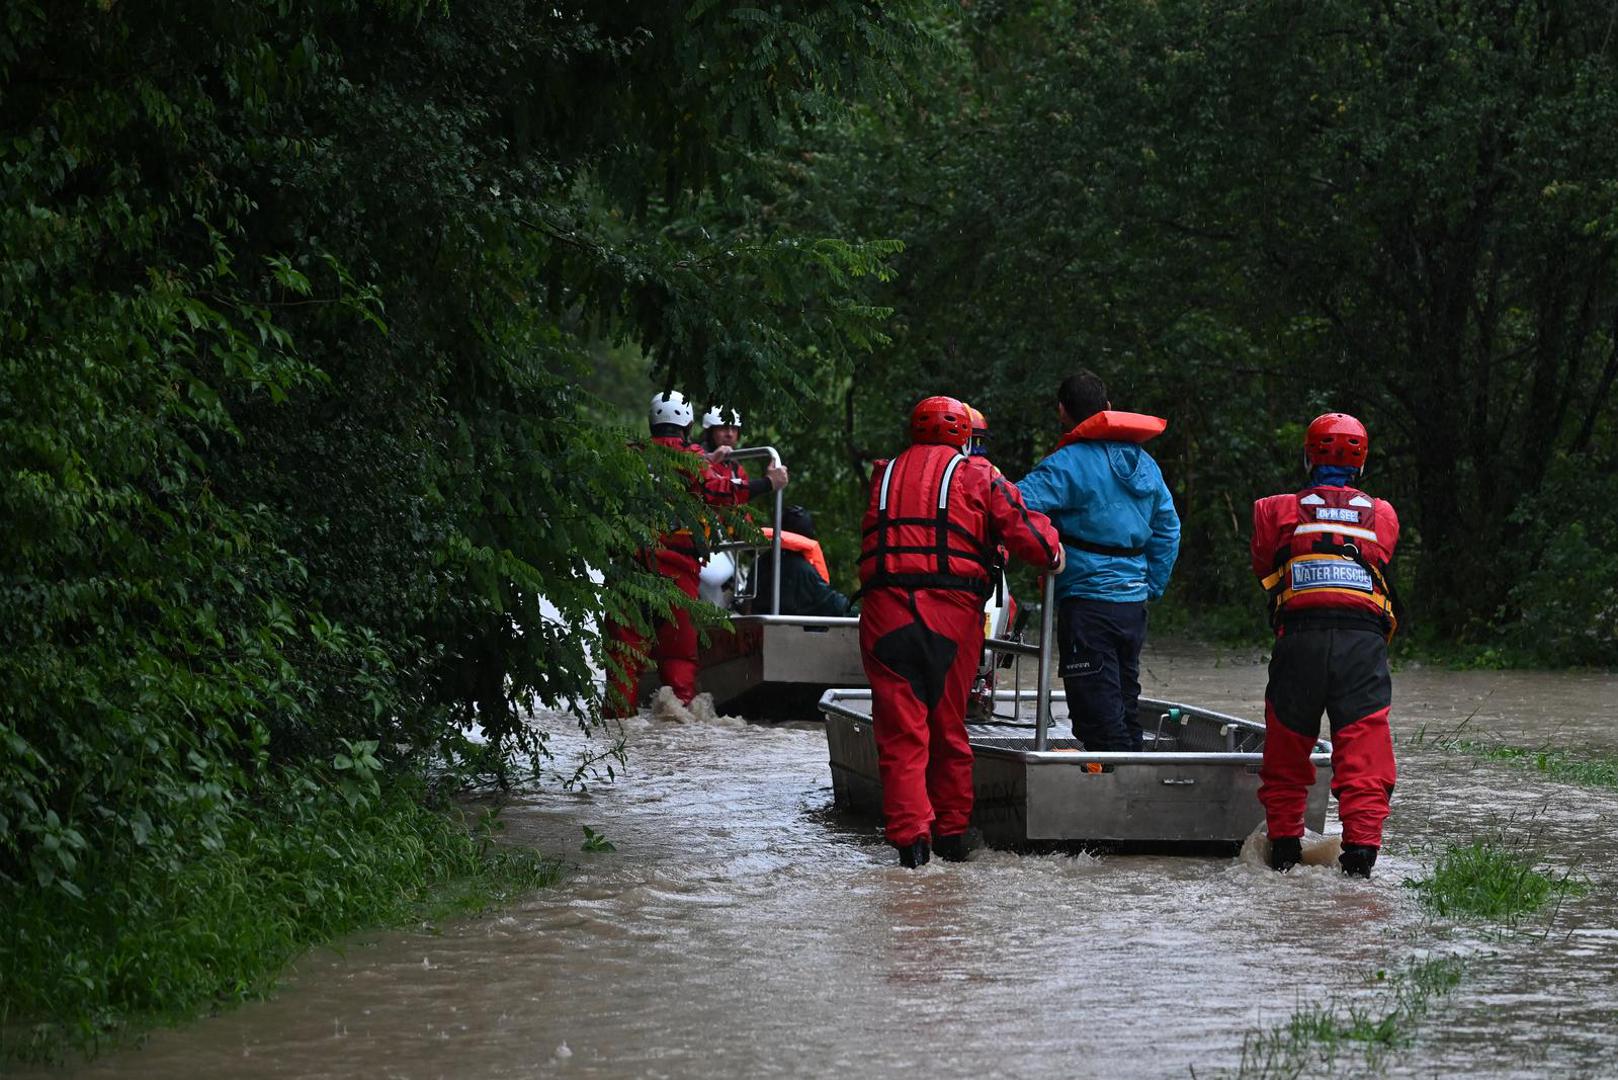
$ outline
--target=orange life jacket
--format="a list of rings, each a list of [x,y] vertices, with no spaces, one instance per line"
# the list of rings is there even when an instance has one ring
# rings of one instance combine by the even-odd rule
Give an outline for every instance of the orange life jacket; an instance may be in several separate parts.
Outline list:
[[[803,555],[816,572],[822,581],[829,584],[830,580],[829,572],[820,543],[816,540],[788,530],[781,530],[781,545],[784,550],[789,550]],[[770,527],[765,527],[760,530],[766,539],[772,539],[774,530]]]
[[[1056,446],[1056,451],[1079,441],[1115,441],[1142,444],[1166,430],[1167,420],[1145,414],[1112,410],[1103,410],[1092,415],[1063,435]],[[1145,554],[1145,547],[1126,548],[1100,544],[1063,533],[1060,538],[1063,545],[1094,554],[1118,557],[1136,558]]]
[[[1160,434],[1166,429],[1167,419],[1136,413],[1111,410],[1104,410],[1089,417],[1062,436],[1055,448],[1059,449],[1081,440],[1143,443]]]

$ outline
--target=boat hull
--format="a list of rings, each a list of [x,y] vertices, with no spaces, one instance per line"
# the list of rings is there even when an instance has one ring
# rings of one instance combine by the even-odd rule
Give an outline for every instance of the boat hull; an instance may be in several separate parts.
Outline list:
[[[1140,753],[1089,753],[1070,739],[1051,739],[1045,751],[1036,751],[1027,721],[967,726],[974,752],[974,824],[989,846],[1014,848],[1090,843],[1121,848],[1186,847],[1226,850],[1237,846],[1265,820],[1257,795],[1263,736],[1262,725],[1182,704],[1142,699],[1141,714],[1148,717],[1148,749]],[[835,800],[837,808],[861,816],[881,818],[881,782],[869,709],[869,691],[834,690],[822,697]],[[1318,778],[1309,791],[1304,823],[1318,832],[1324,828],[1331,772],[1329,744],[1319,743],[1313,758]],[[997,695],[997,707],[1012,704],[1009,695]],[[1065,718],[1057,718],[1056,730],[1066,730]],[[1053,712],[1062,701],[1054,695]]]
[[[717,708],[760,720],[817,720],[817,702],[830,687],[864,686],[866,679],[859,651],[859,623],[857,618],[749,615],[731,616],[729,629],[713,630],[699,653],[698,689],[713,695]],[[643,699],[656,689],[657,681],[655,669],[644,676],[640,687]]]

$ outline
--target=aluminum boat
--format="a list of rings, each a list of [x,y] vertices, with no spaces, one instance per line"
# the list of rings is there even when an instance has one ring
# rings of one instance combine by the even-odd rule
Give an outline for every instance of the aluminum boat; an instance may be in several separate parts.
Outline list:
[[[1265,820],[1257,795],[1265,732],[1261,723],[1178,702],[1142,698],[1139,711],[1146,742],[1141,752],[1094,752],[1053,733],[1070,731],[1064,693],[1049,689],[1053,649],[991,639],[991,650],[1038,657],[1040,674],[1033,691],[1000,690],[995,693],[993,715],[988,722],[967,724],[974,755],[974,825],[989,846],[1017,848],[1070,845],[1094,845],[1135,850],[1163,848],[1233,851]],[[881,818],[881,784],[868,688],[827,690],[819,704],[826,727],[836,807],[853,814]],[[1311,757],[1318,776],[1308,793],[1305,822],[1310,830],[1323,831],[1331,776],[1331,744],[1319,740]],[[1042,613],[1042,642],[1052,642],[1053,584],[1047,580]]]

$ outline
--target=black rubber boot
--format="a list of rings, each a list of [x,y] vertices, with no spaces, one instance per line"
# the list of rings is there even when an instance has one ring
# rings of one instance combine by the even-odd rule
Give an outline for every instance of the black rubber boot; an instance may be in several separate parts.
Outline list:
[[[964,833],[950,836],[939,836],[934,839],[933,852],[942,860],[948,862],[966,862],[968,849]]]
[[[899,848],[899,861],[901,866],[907,868],[916,868],[930,862],[930,851],[928,841],[923,838],[908,845]]]
[[[1379,849],[1375,846],[1351,844],[1345,844],[1338,861],[1343,872],[1350,876],[1369,878],[1377,857]]]
[[[1297,865],[1301,860],[1301,841],[1298,837],[1272,838],[1269,865],[1273,870],[1280,872],[1285,871]]]

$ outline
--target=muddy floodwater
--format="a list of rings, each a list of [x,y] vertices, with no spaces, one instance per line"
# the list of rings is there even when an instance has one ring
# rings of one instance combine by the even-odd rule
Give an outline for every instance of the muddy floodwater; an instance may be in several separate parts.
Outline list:
[[[859,1077],[863,1076],[1129,1078],[1234,1075],[1245,1037],[1332,993],[1367,995],[1365,974],[1437,955],[1463,957],[1465,975],[1381,1066],[1392,1077],[1618,1077],[1618,902],[1613,894],[1618,795],[1544,781],[1508,765],[1484,765],[1433,744],[1430,736],[1454,729],[1519,745],[1618,751],[1618,676],[1460,672],[1414,669],[1396,673],[1394,723],[1402,773],[1383,858],[1369,884],[1317,867],[1277,876],[1248,858],[978,854],[970,863],[901,871],[873,828],[834,815],[824,735],[816,725],[682,726],[641,719],[628,725],[630,766],[617,782],[581,794],[536,794],[507,809],[507,839],[564,855],[575,868],[560,885],[499,913],[429,932],[370,934],[304,957],[270,999],[151,1039],[69,1073],[114,1077]],[[1430,918],[1403,880],[1423,875],[1443,845],[1501,829],[1591,886],[1516,930]],[[1146,692],[1258,718],[1265,672],[1256,655],[1165,645],[1148,651]],[[615,852],[581,853],[584,825],[608,837]],[[1364,1060],[1350,1056],[1320,1075],[1366,1076]],[[555,741],[563,758],[583,745],[570,734]],[[540,717],[561,732],[570,721]]]

